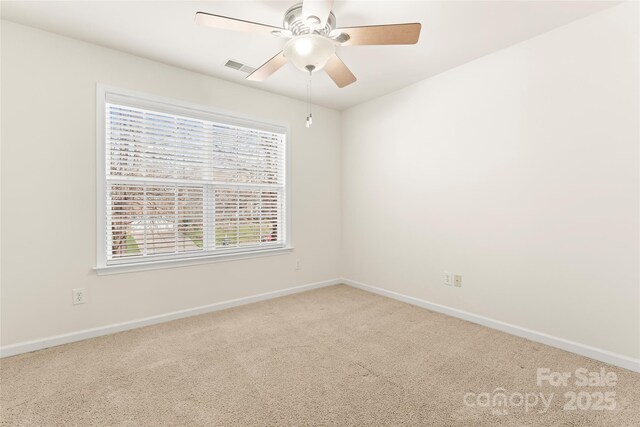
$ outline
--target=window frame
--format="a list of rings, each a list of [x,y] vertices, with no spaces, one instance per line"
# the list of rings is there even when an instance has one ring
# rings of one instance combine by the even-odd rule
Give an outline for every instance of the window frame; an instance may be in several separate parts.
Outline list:
[[[185,266],[207,263],[278,255],[293,251],[291,211],[292,202],[291,191],[291,144],[289,124],[230,112],[211,107],[105,85],[98,83],[96,87],[96,227],[97,234],[96,263],[94,269],[99,275]],[[210,120],[226,124],[280,133],[285,134],[284,165],[285,176],[283,193],[285,198],[283,222],[285,226],[283,243],[269,248],[235,248],[221,253],[187,254],[168,254],[167,256],[150,259],[141,258],[132,260],[126,259],[115,262],[107,263],[107,236],[106,229],[108,222],[107,214],[106,141],[106,103],[120,102],[125,105],[164,113],[181,115],[198,119]]]

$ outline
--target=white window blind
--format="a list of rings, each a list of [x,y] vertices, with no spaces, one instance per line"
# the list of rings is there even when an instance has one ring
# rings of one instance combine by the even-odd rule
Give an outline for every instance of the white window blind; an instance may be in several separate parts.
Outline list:
[[[283,247],[286,242],[286,149],[286,131],[244,122],[240,125],[224,117],[199,113],[190,114],[184,109],[175,109],[180,113],[170,113],[171,108],[164,105],[156,110],[114,101],[107,96],[105,103],[105,225],[105,265],[254,251]]]

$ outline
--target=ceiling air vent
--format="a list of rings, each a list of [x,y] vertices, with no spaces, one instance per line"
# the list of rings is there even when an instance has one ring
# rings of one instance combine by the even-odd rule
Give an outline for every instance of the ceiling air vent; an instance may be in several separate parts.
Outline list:
[[[247,65],[233,60],[228,60],[225,64],[226,67],[246,73],[250,74],[256,70],[256,68]]]

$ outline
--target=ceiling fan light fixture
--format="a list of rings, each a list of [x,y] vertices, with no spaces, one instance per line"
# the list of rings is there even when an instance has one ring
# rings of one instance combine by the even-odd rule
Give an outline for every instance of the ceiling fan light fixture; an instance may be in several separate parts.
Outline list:
[[[252,81],[263,81],[285,65],[289,61],[298,69],[308,75],[309,81],[314,72],[323,69],[338,87],[342,88],[356,82],[356,77],[336,54],[336,46],[379,45],[400,45],[417,44],[420,35],[421,23],[408,23],[345,27],[336,27],[336,18],[332,10],[334,0],[303,0],[285,11],[282,27],[278,27],[204,12],[197,12],[195,18],[197,24],[219,29],[266,34],[289,39],[283,49],[248,75],[246,79]]]
[[[316,34],[302,35],[288,41],[284,47],[284,54],[286,58],[290,60],[293,65],[301,71],[308,72],[310,65],[314,72],[323,68],[329,59],[335,52],[336,48],[334,42],[327,38]]]

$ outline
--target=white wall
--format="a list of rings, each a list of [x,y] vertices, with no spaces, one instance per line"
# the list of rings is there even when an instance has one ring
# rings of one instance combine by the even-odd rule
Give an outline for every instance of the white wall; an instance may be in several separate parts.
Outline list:
[[[315,107],[313,129],[304,128],[306,107],[304,103],[16,24],[2,21],[1,72],[2,203],[1,342],[3,346],[106,325],[339,277],[340,220],[339,161],[340,114],[336,111]],[[95,94],[97,82],[279,121],[289,122],[291,126],[292,152],[293,254],[162,270],[97,277],[92,268],[95,264],[96,233],[95,168]],[[76,306],[71,305],[71,288],[87,287],[88,304]],[[303,265],[300,271],[293,270],[298,257]]]
[[[617,6],[343,112],[342,180],[344,275],[350,279],[631,357],[640,357],[639,205],[638,4],[630,3]],[[443,287],[442,275],[445,270],[463,274],[463,288]]]
[[[637,4],[628,3],[602,12],[339,114],[319,107],[314,110],[317,125],[310,130],[303,128],[305,106],[300,102],[60,36],[2,21],[1,56],[1,188],[2,196],[1,342],[4,346],[339,277],[344,277],[636,358],[640,356],[639,199],[638,47]],[[95,262],[95,86],[97,82],[291,123],[293,145],[293,254],[272,257],[99,277],[91,270]],[[462,289],[441,285],[444,270],[464,274]],[[70,292],[73,287],[87,287],[89,303],[73,307]],[[294,271],[296,258],[302,259],[302,270]]]

